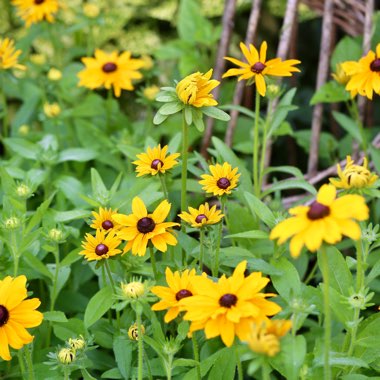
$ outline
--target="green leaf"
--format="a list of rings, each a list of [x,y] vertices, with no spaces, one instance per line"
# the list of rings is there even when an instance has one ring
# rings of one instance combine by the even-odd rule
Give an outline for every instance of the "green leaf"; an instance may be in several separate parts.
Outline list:
[[[31,232],[33,228],[37,226],[41,221],[47,210],[51,202],[55,195],[56,194],[52,194],[51,196],[38,207],[36,211],[32,217],[29,221],[25,230],[25,234],[27,234]]]
[[[362,137],[360,133],[359,127],[355,121],[346,115],[339,112],[333,111],[333,114],[334,118],[343,129],[351,135],[354,139],[360,143],[363,143]]]
[[[221,353],[213,365],[208,376],[208,380],[229,380],[234,378],[236,363],[236,356],[234,352],[235,347],[226,350]]]
[[[247,231],[239,233],[237,233],[225,236],[224,238],[234,238],[253,239],[267,239],[269,236],[267,232],[259,230],[250,230],[252,231]]]
[[[199,110],[192,107],[192,119],[193,123],[199,132],[203,132],[205,128],[203,118],[203,113]]]
[[[202,107],[201,110],[204,114],[215,119],[217,119],[223,121],[229,121],[230,119],[230,115],[218,108],[214,106],[210,107]]]
[[[100,175],[96,169],[95,168],[91,168],[91,179],[92,191],[93,197],[101,203],[105,202],[109,197],[109,192],[106,187]]]
[[[320,103],[333,103],[350,100],[350,92],[346,91],[344,86],[340,84],[335,81],[329,81],[319,88],[310,101],[310,105],[314,105]]]
[[[113,292],[111,287],[107,286],[96,293],[90,300],[85,311],[84,318],[84,323],[86,328],[88,328],[101,318],[106,312],[110,309],[114,302],[113,297]]]
[[[185,120],[188,126],[190,126],[191,125],[193,120],[192,113],[192,108],[194,107],[189,106],[185,106],[184,108],[184,112]]]
[[[16,154],[24,158],[30,159],[33,160],[37,160],[38,154],[40,150],[38,146],[35,144],[23,139],[19,138],[5,138],[4,140],[3,138],[3,143]]]
[[[73,337],[73,336],[77,336],[81,335],[85,336],[85,329],[82,319],[73,318],[71,320],[70,318],[67,322],[61,323],[57,322],[53,324],[54,335],[59,339],[63,341]]]
[[[251,211],[253,215],[255,215],[266,224],[269,228],[273,228],[275,225],[276,221],[274,216],[272,212],[267,205],[257,198],[256,196],[249,192],[244,192],[244,196],[246,200],[246,202]]]
[[[160,107],[159,111],[158,112],[162,115],[166,116],[174,114],[182,110],[185,106],[184,104],[178,101],[175,102],[167,103]]]
[[[113,368],[111,369],[106,371],[102,373],[101,378],[110,379],[125,379],[120,372],[118,368]]]
[[[79,219],[83,219],[87,218],[91,216],[91,211],[87,210],[80,210],[76,209],[78,210],[66,211],[55,211],[54,214],[54,221],[58,223],[62,222],[66,222]]]
[[[275,167],[269,167],[264,170],[264,174],[267,174],[275,172],[287,173],[290,174],[299,179],[303,179],[304,177],[302,172],[297,168],[293,166],[279,166]]]
[[[115,355],[115,359],[119,369],[124,379],[128,379],[130,377],[132,358],[132,350],[133,348],[131,340],[124,336],[117,336],[113,342],[113,350]]]
[[[174,360],[173,365],[172,363],[173,367],[191,367],[196,366],[200,363],[195,360],[191,359],[176,359],[178,360]]]
[[[224,110],[236,110],[240,113],[254,120],[256,116],[254,112],[247,108],[239,105],[229,104],[219,107]]]
[[[155,115],[153,119],[153,123],[154,125],[158,125],[165,121],[168,117],[169,116],[161,114],[158,110]]]
[[[334,73],[336,70],[336,65],[345,61],[350,61],[354,60],[355,61],[359,60],[362,56],[362,48],[361,44],[360,39],[346,36],[339,41],[334,50],[331,57],[331,69]]]
[[[70,148],[60,152],[58,159],[58,162],[72,161],[85,162],[92,160],[97,157],[98,153],[95,151],[91,149],[87,148]]]
[[[269,194],[276,191],[292,189],[302,189],[314,195],[316,195],[317,192],[314,187],[304,180],[292,179],[288,179],[286,180],[280,181],[273,184],[265,191],[263,193],[263,198]]]
[[[377,172],[380,172],[380,150],[372,144],[369,146],[369,150],[371,154],[372,161],[374,165]]]
[[[32,268],[41,274],[47,277],[52,280],[53,279],[53,275],[49,271],[45,265],[39,258],[35,256],[28,250],[26,250],[22,255],[22,259]]]
[[[68,320],[63,312],[59,311],[49,311],[43,313],[44,315],[44,320],[47,321],[55,322],[59,322],[63,323],[68,321]]]

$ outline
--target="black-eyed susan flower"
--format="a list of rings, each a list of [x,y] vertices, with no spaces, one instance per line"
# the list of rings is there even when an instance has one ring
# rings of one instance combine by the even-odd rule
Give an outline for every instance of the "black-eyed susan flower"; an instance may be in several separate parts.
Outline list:
[[[207,203],[203,204],[197,209],[190,207],[188,208],[189,212],[182,212],[179,216],[181,219],[189,224],[193,227],[197,228],[201,228],[208,225],[219,223],[224,216],[221,211],[216,209],[216,204],[210,208],[209,204]]]
[[[369,211],[364,199],[361,195],[349,194],[336,199],[336,188],[332,185],[323,185],[318,192],[316,200],[309,206],[298,206],[288,210],[292,216],[275,226],[270,235],[270,239],[278,239],[278,244],[283,244],[287,239],[291,238],[290,245],[290,252],[293,257],[298,257],[304,244],[311,252],[318,250],[324,241],[329,244],[334,244],[340,241],[345,235],[354,240],[358,240],[361,235],[361,228],[355,220],[362,221],[367,219],[369,215]]]
[[[243,261],[236,268],[231,277],[227,278],[224,274],[216,283],[204,276],[198,276],[196,281],[192,282],[195,295],[181,299],[180,304],[186,312],[183,319],[191,321],[190,329],[190,333],[203,328],[207,339],[220,336],[226,346],[231,346],[236,335],[241,340],[245,340],[250,332],[252,323],[261,323],[268,320],[268,316],[272,316],[278,313],[282,308],[275,303],[265,299],[275,294],[263,293],[260,292],[268,283],[270,279],[262,277],[261,272],[253,272],[245,278],[244,273],[248,262]]]
[[[83,250],[78,253],[85,256],[88,261],[107,259],[120,253],[121,253],[121,249],[117,249],[121,243],[121,241],[119,237],[115,235],[115,230],[107,234],[106,235],[106,231],[102,229],[97,229],[95,237],[89,233],[85,234],[85,239],[82,243]]]
[[[102,229],[108,232],[117,230],[120,226],[119,224],[112,219],[113,215],[117,214],[117,210],[113,210],[112,208],[104,208],[100,207],[98,212],[93,211],[92,214],[94,218],[90,227],[94,229]]]
[[[166,144],[162,149],[160,144],[157,146],[152,148],[148,147],[146,152],[137,155],[138,160],[134,161],[133,163],[136,167],[137,177],[145,175],[149,175],[164,174],[168,170],[172,168],[179,163],[176,159],[181,155],[179,153],[175,153],[167,155],[168,147]]]
[[[282,61],[281,58],[275,58],[267,61],[267,44],[264,40],[260,47],[260,52],[251,44],[247,47],[244,43],[240,42],[240,47],[247,62],[243,62],[237,59],[230,57],[223,57],[227,60],[240,67],[241,68],[233,68],[228,70],[222,77],[239,76],[238,80],[254,80],[258,91],[261,96],[265,96],[266,92],[266,85],[265,78],[268,76],[281,76],[279,77],[291,76],[293,72],[299,72],[300,70],[293,66],[302,63],[298,60],[288,60]]]
[[[18,58],[22,52],[21,50],[16,50],[14,45],[14,41],[8,38],[3,38],[5,39],[0,39],[0,70],[5,70],[14,68],[23,70],[26,67],[18,63]]]
[[[380,94],[380,42],[376,48],[376,54],[374,51],[370,50],[367,55],[359,59],[359,61],[347,61],[342,63],[341,65],[344,71],[350,78],[346,86],[346,90],[350,91],[353,98],[358,93],[371,99],[373,98],[373,92]]]
[[[138,341],[139,339],[139,332],[138,325],[139,324],[135,323],[131,325],[128,330],[128,335],[131,340]],[[145,333],[145,329],[144,325],[141,324],[140,327],[141,334],[144,335]]]
[[[40,305],[40,300],[36,298],[26,300],[27,296],[26,284],[27,280],[25,276],[22,275],[14,278],[8,276],[0,281],[0,357],[4,360],[11,360],[9,346],[15,349],[21,349],[24,345],[33,341],[33,336],[25,329],[35,327],[40,325],[43,319],[43,314],[36,310]]]
[[[137,70],[144,66],[144,62],[139,59],[132,59],[130,51],[126,51],[119,55],[119,54],[116,50],[111,53],[107,53],[99,49],[95,49],[95,58],[91,57],[85,57],[81,59],[86,68],[78,73],[78,76],[80,80],[78,85],[93,89],[99,88],[104,86],[107,90],[113,88],[116,97],[120,97],[122,90],[132,91],[134,88],[132,82],[135,79],[142,79],[142,74]]]
[[[132,214],[127,215],[121,214],[114,215],[113,219],[122,226],[117,236],[128,242],[123,250],[126,252],[132,249],[132,254],[141,256],[145,255],[148,243],[151,241],[155,248],[162,252],[167,252],[167,245],[177,245],[177,240],[174,235],[170,232],[170,228],[180,224],[172,222],[164,222],[170,211],[171,204],[165,200],[159,204],[153,213],[148,213],[145,204],[137,195],[132,202]]]
[[[339,179],[331,178],[329,180],[336,188],[349,189],[358,189],[372,186],[378,178],[378,176],[368,170],[368,161],[366,157],[364,157],[362,165],[356,165],[350,156],[346,156],[346,165],[343,171],[340,165],[341,164],[337,164],[337,172]]]
[[[240,175],[236,172],[238,172],[238,168],[233,169],[229,163],[226,162],[222,165],[218,164],[214,165],[210,165],[209,169],[212,175],[206,174],[201,175],[202,180],[198,182],[203,185],[202,189],[208,193],[212,193],[216,196],[221,196],[225,194],[230,194],[233,189],[237,187],[238,182]]]
[[[55,18],[55,15],[58,11],[60,7],[58,0],[12,0],[12,4],[17,7],[17,14],[20,18],[24,20],[26,27],[29,27],[33,24],[38,23],[42,21],[47,21],[50,23],[54,22]]]
[[[179,313],[183,310],[183,306],[180,305],[179,301],[184,298],[193,296],[195,292],[193,285],[196,275],[195,269],[190,270],[186,270],[181,273],[177,271],[173,273],[169,267],[167,267],[165,272],[166,276],[166,281],[169,287],[159,286],[154,286],[151,290],[154,294],[161,298],[161,300],[152,306],[152,310],[157,311],[168,310],[163,320],[168,323],[177,317]]]

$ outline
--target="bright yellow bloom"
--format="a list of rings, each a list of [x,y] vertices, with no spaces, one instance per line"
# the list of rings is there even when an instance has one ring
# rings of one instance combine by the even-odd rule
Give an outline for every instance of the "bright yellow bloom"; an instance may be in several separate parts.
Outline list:
[[[167,252],[167,245],[177,245],[177,239],[170,232],[170,228],[179,225],[178,223],[168,222],[164,222],[170,211],[171,205],[167,200],[162,201],[152,213],[148,213],[145,204],[137,195],[132,202],[132,214],[127,215],[121,214],[117,214],[113,216],[113,220],[120,224],[122,227],[118,234],[119,237],[127,242],[124,252],[131,250],[133,255],[145,256],[147,246],[150,240],[159,251],[163,252]]]
[[[44,113],[47,117],[52,118],[56,117],[57,116],[61,113],[61,109],[58,103],[56,102],[52,102],[54,103],[45,103],[43,106]]]
[[[353,98],[358,93],[371,99],[373,98],[373,92],[380,94],[380,42],[376,48],[376,54],[374,51],[370,50],[367,55],[359,59],[359,61],[346,61],[341,64],[344,71],[350,78],[346,86],[346,90],[350,91]]]
[[[277,244],[282,244],[291,237],[290,250],[292,257],[298,257],[303,246],[306,245],[307,249],[313,252],[319,249],[323,241],[329,244],[335,244],[340,241],[344,235],[354,240],[358,240],[361,235],[361,231],[360,227],[354,220],[362,221],[368,219],[369,215],[369,210],[365,203],[365,199],[359,195],[348,194],[336,199],[336,188],[332,185],[323,185],[318,192],[316,200],[309,206],[298,206],[288,210],[292,216],[275,226],[270,235],[270,239],[279,239]]]
[[[267,355],[271,357],[275,356],[280,350],[280,338],[284,336],[290,329],[292,325],[291,320],[275,320],[271,319],[261,324],[254,324],[252,325],[250,334],[248,336],[247,342],[252,350],[257,353],[261,353]]]
[[[80,81],[78,85],[93,89],[99,88],[103,86],[107,89],[113,88],[115,96],[120,98],[121,90],[127,90],[132,91],[134,88],[132,84],[132,79],[142,79],[142,74],[137,70],[144,66],[144,62],[139,59],[135,59],[131,58],[131,52],[126,51],[120,55],[115,51],[111,53],[107,53],[99,49],[96,49],[95,54],[95,58],[89,57],[82,58],[82,62],[86,65],[85,69],[78,73]]]
[[[120,228],[120,225],[117,223],[112,219],[113,215],[117,214],[117,210],[112,210],[110,207],[109,209],[100,207],[98,213],[94,211],[92,213],[95,219],[92,220],[92,224],[90,226],[91,228],[96,229],[102,229],[106,231],[106,233],[112,231],[114,231]]]
[[[23,70],[25,69],[25,66],[18,64],[18,58],[22,51],[20,50],[16,50],[14,46],[14,41],[8,38],[3,38],[5,39],[0,39],[0,70],[4,70],[12,68]]]
[[[12,0],[12,4],[17,7],[17,15],[25,21],[26,27],[30,27],[31,25],[45,20],[49,22],[49,23],[54,22],[54,16],[58,11],[60,7],[58,0]]]
[[[249,45],[249,50],[241,41],[240,47],[244,56],[247,61],[247,63],[231,57],[223,57],[227,60],[240,67],[238,68],[229,69],[222,77],[223,78],[233,76],[239,76],[238,80],[254,79],[258,91],[261,96],[265,96],[266,92],[265,76],[291,76],[293,72],[299,72],[300,70],[293,66],[302,62],[298,60],[288,60],[282,61],[281,58],[276,58],[266,61],[267,47],[267,43],[264,41],[261,45],[260,50],[260,54],[252,44]]]
[[[131,340],[139,341],[138,331],[138,327],[137,323],[134,323],[133,326],[132,324],[128,330],[128,335]],[[145,329],[144,325],[140,325],[140,330],[143,336],[145,333]]]
[[[343,69],[342,64],[338,63],[337,65],[336,63],[336,69],[335,73],[332,73],[331,75],[335,81],[339,83],[339,84],[346,85],[348,82],[350,78],[345,72]]]
[[[225,194],[231,194],[232,189],[236,188],[240,174],[237,173],[238,167],[233,169],[229,163],[226,162],[222,165],[218,164],[214,165],[210,165],[209,169],[212,175],[206,174],[201,175],[202,180],[198,182],[204,187],[202,189],[209,193],[212,193],[216,196],[221,196]]]
[[[220,84],[220,82],[214,79],[210,80],[213,70],[211,69],[205,74],[198,72],[194,73],[186,77],[177,84],[176,88],[177,96],[184,104],[188,104],[198,108],[203,107],[214,106],[218,104],[217,102],[210,93],[212,90]]]
[[[189,213],[183,211],[179,216],[180,218],[189,224],[193,227],[198,228],[204,227],[204,226],[218,223],[224,216],[224,214],[221,214],[221,211],[216,209],[216,204],[210,208],[208,203],[200,205],[199,209],[195,209],[189,206]]]
[[[120,253],[122,251],[117,247],[121,244],[121,240],[116,236],[114,230],[106,235],[106,231],[102,229],[98,229],[95,236],[88,233],[85,235],[85,239],[82,243],[83,250],[79,252],[80,255],[84,255],[87,260],[89,261],[107,259]]]
[[[54,81],[59,81],[62,77],[62,72],[59,70],[55,68],[51,68],[48,73],[47,76],[49,80]]]
[[[195,294],[191,297],[184,298],[180,301],[180,305],[183,306],[186,312],[183,319],[191,321],[190,333],[199,330],[204,329],[207,340],[219,335],[226,346],[232,346],[236,334],[240,340],[245,340],[250,332],[252,323],[261,323],[268,320],[268,316],[276,315],[282,308],[275,303],[266,299],[267,297],[274,296],[274,294],[267,294],[259,292],[269,283],[269,278],[263,278],[261,272],[254,272],[245,277],[244,273],[248,262],[243,261],[236,268],[231,277],[227,278],[224,274],[217,283],[206,277],[198,276],[196,281],[192,283]]]
[[[4,360],[11,360],[9,346],[15,349],[20,349],[26,344],[32,342],[33,336],[25,329],[38,326],[42,323],[43,318],[43,314],[36,310],[40,306],[41,302],[38,298],[34,298],[26,300],[27,296],[26,284],[27,280],[25,276],[22,275],[15,278],[8,276],[0,281],[0,357]]]
[[[132,163],[138,167],[136,167],[137,177],[145,175],[149,175],[164,174],[164,173],[179,163],[175,160],[181,155],[178,153],[174,153],[167,156],[168,147],[166,144],[162,149],[160,144],[153,148],[148,147],[146,152],[137,155],[138,160],[137,160]]]
[[[196,275],[195,269],[190,270],[186,270],[181,273],[177,271],[173,273],[169,267],[167,267],[165,272],[166,276],[166,281],[169,287],[160,286],[156,286],[151,289],[152,292],[162,299],[152,306],[152,310],[159,311],[169,309],[165,315],[164,320],[167,324],[168,323],[177,317],[180,312],[184,310],[179,301],[184,298],[193,296],[195,292],[193,285],[194,280],[197,276]]]
[[[337,188],[341,188],[346,189],[370,187],[378,178],[377,174],[371,173],[368,169],[368,161],[365,156],[363,160],[363,165],[355,165],[353,159],[352,161],[351,156],[347,156],[345,169],[342,171],[340,164],[337,164],[337,172],[340,179],[330,178],[329,181]]]

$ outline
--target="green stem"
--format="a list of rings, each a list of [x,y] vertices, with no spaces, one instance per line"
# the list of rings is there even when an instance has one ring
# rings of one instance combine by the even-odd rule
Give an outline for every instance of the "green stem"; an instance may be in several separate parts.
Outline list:
[[[23,350],[27,366],[28,380],[35,380],[34,372],[33,363],[30,350],[28,346],[25,346]]]
[[[221,221],[218,226],[218,232],[216,245],[215,254],[215,264],[212,273],[214,277],[218,277],[219,267],[219,262],[220,248],[222,236],[223,225],[223,221]],[[221,204],[221,211],[223,215],[225,212],[225,198],[221,196],[220,200]]]
[[[324,380],[331,380],[331,370],[329,362],[330,351],[331,347],[331,315],[329,293],[330,282],[329,279],[329,272],[327,254],[324,245],[322,245],[320,250],[321,264],[322,273],[324,286],[323,287],[323,294],[324,316],[325,314],[324,323]]]
[[[359,322],[360,310],[360,308],[355,308],[354,312],[354,316],[353,327],[352,326],[350,337],[351,335],[349,350],[348,348],[347,355],[349,358],[353,353],[356,341],[357,330]]]
[[[105,263],[104,265],[106,269],[106,271],[108,275],[111,286],[113,293],[113,295],[116,295],[116,289],[114,281],[112,275],[109,265],[108,261],[109,260],[105,259]],[[116,310],[116,316],[118,329],[120,330],[121,326],[120,317],[120,311],[118,310]]]
[[[367,143],[364,129],[359,113],[358,106],[355,99],[351,99],[351,106],[352,107],[348,106],[350,113],[352,117],[357,123],[360,135],[362,140],[362,145],[361,143],[364,152],[366,153],[367,151]]]
[[[3,138],[7,138],[9,134],[8,126],[9,128],[8,112],[7,101],[5,93],[5,86],[4,75],[0,76],[0,87],[1,85],[0,92],[0,100],[3,107],[2,112],[3,116],[2,118],[2,122],[1,137]]]
[[[260,167],[259,174],[259,189],[260,193],[261,193],[263,182],[264,177],[265,161],[267,146],[267,133],[271,115],[272,113],[272,101],[270,101],[267,115],[265,121],[263,132],[262,144],[261,149]]]
[[[70,380],[70,371],[67,365],[65,365],[63,369],[64,379],[65,380]]]
[[[238,346],[236,344],[234,348],[235,353],[237,368],[238,380],[243,380],[244,377],[243,372],[242,365],[240,359],[238,350]]]
[[[200,363],[199,350],[198,343],[196,339],[194,332],[192,335],[193,350],[194,356],[194,360],[198,362],[197,366],[196,367],[197,376],[197,380],[200,380],[201,378]]]
[[[200,246],[199,263],[199,268],[202,273],[203,270],[203,266],[204,248],[204,235],[205,233],[204,228],[201,228],[200,231]]]
[[[138,380],[142,380],[143,378],[143,336],[141,328],[141,314],[138,310],[136,313],[136,320],[138,331],[138,341],[137,339],[138,345]]]
[[[148,372],[148,376],[149,380],[153,380],[153,379],[150,366],[149,361],[149,359],[144,349],[143,350],[143,358],[146,364],[146,367]]]
[[[318,263],[319,262],[315,261],[314,266],[313,265],[312,269],[307,277],[304,281],[305,285],[306,285],[312,280],[314,276],[318,266]]]
[[[356,242],[357,260],[357,271],[356,284],[357,292],[359,293],[364,286],[364,276],[365,276],[363,264],[363,252],[362,241],[360,240]]]
[[[253,167],[253,175],[254,189],[254,193],[258,198],[260,195],[260,188],[258,171],[259,169],[258,165],[259,143],[259,129],[260,107],[260,95],[256,88],[255,107],[255,118],[253,136],[253,163],[252,161]]]
[[[186,197],[187,193],[187,171],[188,149],[188,126],[185,118],[185,114],[183,110],[182,134],[182,160],[181,183],[181,211],[186,211],[187,205],[187,201]],[[182,248],[182,264],[185,265],[186,263],[186,251]],[[185,225],[183,224],[181,228],[182,232],[185,232]]]
[[[154,278],[157,282],[158,275],[157,271],[155,255],[154,254],[152,245],[149,246],[149,247],[151,263],[154,276]]]
[[[18,360],[20,368],[20,373],[21,371],[22,378],[24,378],[24,375],[26,372],[24,361],[24,358],[22,354],[22,350],[19,350],[18,353]]]
[[[165,175],[163,175],[159,173],[158,175],[160,179],[162,188],[164,195],[165,198],[169,201],[168,193],[166,183],[164,176]]]

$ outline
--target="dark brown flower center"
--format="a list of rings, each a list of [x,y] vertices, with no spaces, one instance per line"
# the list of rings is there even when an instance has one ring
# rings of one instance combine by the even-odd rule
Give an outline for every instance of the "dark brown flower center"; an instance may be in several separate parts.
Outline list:
[[[113,72],[117,70],[117,66],[116,64],[112,62],[107,62],[109,63],[105,63],[102,67],[103,72],[108,73],[109,73]]]
[[[307,216],[310,220],[314,220],[321,219],[329,215],[330,213],[330,209],[329,207],[319,203],[316,201],[314,201],[311,205],[309,210],[307,214]]]
[[[95,253],[99,256],[104,256],[102,255],[108,254],[106,253],[110,250],[109,249],[106,245],[102,244],[98,244],[95,249]]]
[[[219,300],[219,302],[220,306],[228,308],[230,308],[236,304],[238,299],[235,294],[224,294]]]
[[[0,327],[1,327],[6,324],[9,318],[9,313],[6,307],[2,305],[0,305]]]
[[[206,219],[207,221],[207,219],[206,215],[202,214],[200,214],[195,218],[195,222],[197,223],[201,223],[202,221],[202,220]]]
[[[34,4],[36,5],[40,5],[40,4],[44,3],[45,0],[34,0]]]
[[[251,66],[251,71],[257,74],[261,73],[265,68],[266,67],[265,64],[264,64],[260,62],[256,62],[255,64]]]
[[[108,230],[114,227],[113,223],[111,223],[113,222],[109,220],[105,220],[104,222],[103,220],[102,227],[103,229]]]
[[[378,72],[380,72],[380,58],[379,58],[375,59],[375,60],[371,62],[370,67],[371,71]]]
[[[175,296],[177,301],[178,301],[184,298],[189,297],[193,295],[192,292],[186,289],[181,289],[183,290],[178,291]]]
[[[145,234],[153,231],[155,227],[155,223],[153,219],[148,217],[143,217],[145,218],[140,219],[137,224],[137,228],[140,233],[144,233]]]
[[[220,178],[217,182],[217,186],[221,189],[225,190],[226,189],[230,186],[231,183],[230,182],[227,178],[224,177]]]
[[[151,168],[157,170],[163,166],[163,162],[160,160],[158,159],[154,159],[156,160],[153,160],[151,164]]]

